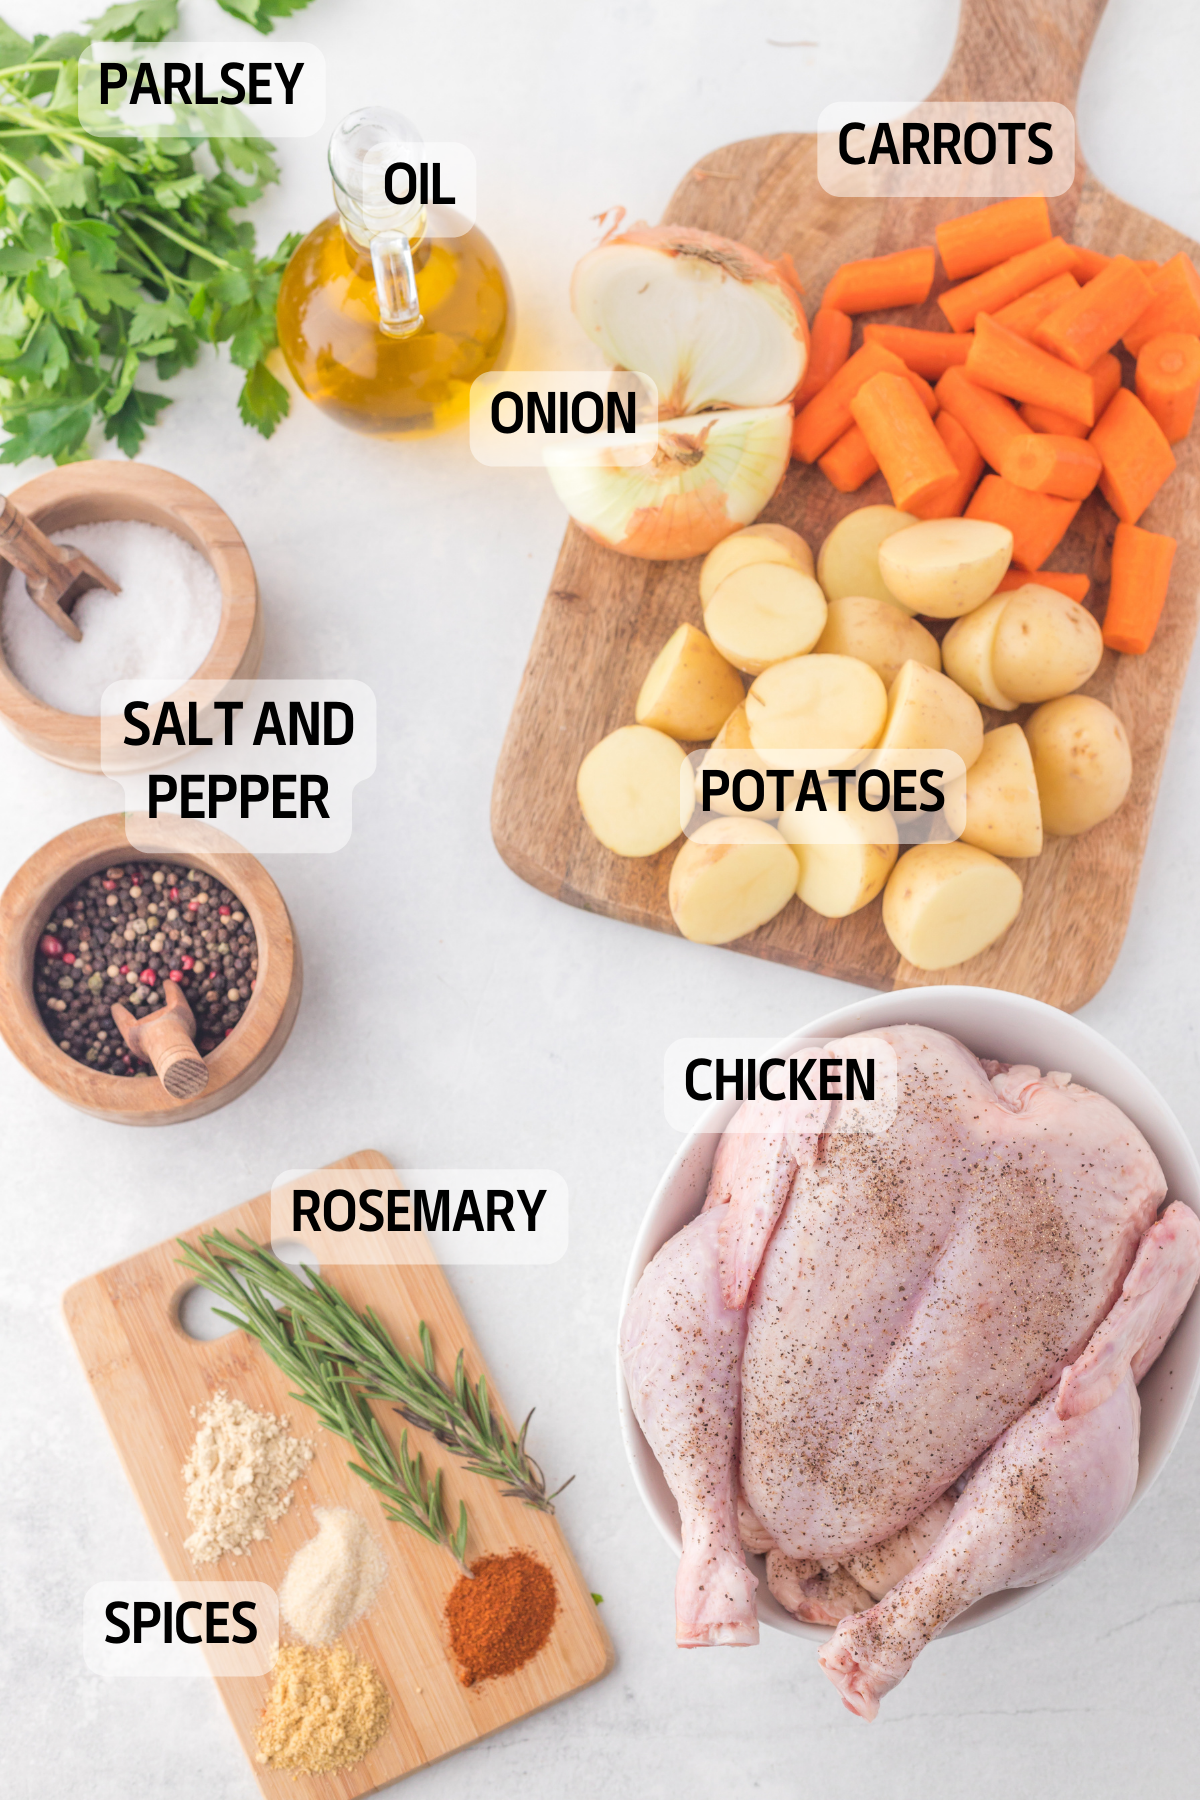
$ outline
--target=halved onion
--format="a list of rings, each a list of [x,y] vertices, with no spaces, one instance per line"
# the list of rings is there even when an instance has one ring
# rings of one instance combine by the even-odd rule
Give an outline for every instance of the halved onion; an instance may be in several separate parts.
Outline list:
[[[640,227],[612,238],[583,257],[573,272],[571,306],[584,331],[612,366],[647,373],[658,386],[660,419],[679,418],[726,407],[765,407],[791,399],[803,377],[808,361],[809,331],[797,293],[775,266],[749,247],[704,231],[677,226]]]
[[[773,496],[789,464],[792,417],[790,404],[702,414],[660,425],[658,447],[651,462],[636,467],[621,466],[621,449],[604,454],[605,460],[585,466],[547,450],[546,463],[553,486],[575,521],[594,539],[625,554],[655,560],[683,559],[705,553],[730,533],[750,523]]]

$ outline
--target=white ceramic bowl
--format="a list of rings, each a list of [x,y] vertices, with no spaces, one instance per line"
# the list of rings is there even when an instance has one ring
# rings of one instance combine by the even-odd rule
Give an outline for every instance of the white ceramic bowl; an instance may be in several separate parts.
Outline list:
[[[1143,1133],[1164,1168],[1169,1196],[1200,1212],[1200,1164],[1176,1117],[1139,1069],[1092,1028],[1067,1013],[1020,995],[986,988],[939,986],[872,995],[810,1023],[779,1047],[783,1054],[802,1039],[827,1038],[904,1023],[920,1024],[952,1034],[979,1056],[1061,1070],[1118,1104]],[[1185,1424],[1200,1385],[1200,1292],[1196,1294],[1162,1355],[1141,1385],[1142,1421],[1136,1502],[1157,1479]],[[622,1314],[642,1273],[657,1251],[701,1209],[718,1139],[739,1103],[731,1099],[714,1103],[677,1152],[653,1196],[632,1251],[622,1301]],[[678,1511],[658,1464],[633,1415],[618,1358],[618,1401],[623,1437],[637,1490],[656,1525],[677,1556],[681,1548]],[[798,1621],[775,1601],[766,1587],[764,1558],[747,1558],[760,1577],[758,1608],[761,1621],[791,1634],[821,1642],[830,1636],[828,1628]],[[946,1635],[965,1630],[1020,1605],[1037,1589],[993,1594],[973,1605],[948,1627]]]

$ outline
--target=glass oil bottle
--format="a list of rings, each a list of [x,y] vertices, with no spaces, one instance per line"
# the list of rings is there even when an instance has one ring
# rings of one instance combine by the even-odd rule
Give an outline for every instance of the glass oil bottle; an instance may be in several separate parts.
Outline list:
[[[408,210],[372,204],[363,179],[368,152],[386,142],[419,143],[418,133],[400,115],[382,108],[364,108],[344,118],[330,141],[329,161],[337,210],[310,232],[290,259],[281,284],[277,312],[279,341],[290,370],[305,395],[344,426],[389,438],[428,435],[450,427],[468,415],[470,383],[478,376],[502,364],[512,343],[513,305],[503,264],[486,236],[475,225],[459,236],[433,236],[426,207]]]

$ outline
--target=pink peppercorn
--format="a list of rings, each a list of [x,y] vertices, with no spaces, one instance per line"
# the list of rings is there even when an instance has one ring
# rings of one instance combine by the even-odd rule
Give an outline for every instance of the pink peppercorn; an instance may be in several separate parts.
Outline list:
[[[191,955],[186,955],[181,958],[181,966],[184,971],[189,971],[193,969],[194,965],[194,959]]]
[[[223,918],[229,918],[231,915],[231,907],[222,904],[218,909],[219,916]]]
[[[39,950],[42,955],[53,958],[61,956],[63,951],[63,947],[60,941],[50,934],[45,934],[39,942]]]
[[[144,985],[153,986],[157,978],[155,971],[147,968],[140,973],[139,980]]]
[[[169,896],[173,902],[179,899],[179,891],[177,887],[173,886],[169,890]]]
[[[62,958],[64,964],[73,965],[77,959],[75,953],[67,951],[63,953]]]
[[[171,969],[169,972],[169,978],[178,984],[183,978],[182,971],[177,969]]]
[[[110,892],[116,890],[116,882],[110,879],[105,879],[102,883],[103,891]]]

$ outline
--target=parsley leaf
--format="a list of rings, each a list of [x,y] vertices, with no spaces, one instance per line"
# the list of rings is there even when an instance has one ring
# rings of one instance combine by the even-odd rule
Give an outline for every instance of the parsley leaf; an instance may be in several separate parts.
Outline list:
[[[293,16],[310,4],[310,0],[218,0],[218,4],[229,14],[250,24],[263,35],[267,35],[272,31],[277,20]]]

